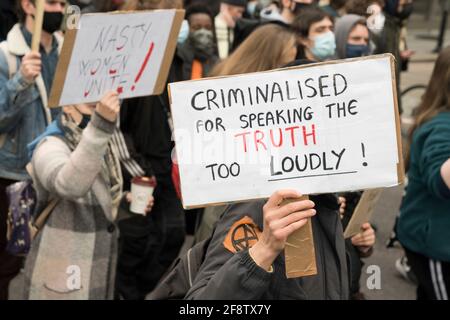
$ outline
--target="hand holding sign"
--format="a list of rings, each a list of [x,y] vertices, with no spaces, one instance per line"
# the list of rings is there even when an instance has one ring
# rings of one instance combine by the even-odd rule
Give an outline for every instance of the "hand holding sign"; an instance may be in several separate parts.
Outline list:
[[[27,53],[22,59],[20,70],[21,74],[27,83],[33,83],[37,77],[38,77],[41,72],[42,66],[41,56],[39,52],[35,52],[34,51]]]
[[[115,122],[120,111],[120,102],[118,97],[118,93],[113,91],[108,91],[104,96],[97,105],[96,108],[96,112],[100,115],[105,119],[111,122]]]
[[[364,223],[361,227],[361,232],[354,236],[351,240],[353,245],[357,247],[360,251],[364,253],[368,251],[375,243],[375,232],[370,223]]]
[[[295,201],[283,206],[279,206],[285,199],[302,197],[299,193],[293,190],[283,190],[273,193],[263,208],[264,222],[264,229],[260,239],[250,250],[250,254],[257,264],[268,271],[273,262],[280,253],[285,248],[288,237],[307,223],[309,218],[315,215],[316,211],[313,209],[315,204],[311,200]]]

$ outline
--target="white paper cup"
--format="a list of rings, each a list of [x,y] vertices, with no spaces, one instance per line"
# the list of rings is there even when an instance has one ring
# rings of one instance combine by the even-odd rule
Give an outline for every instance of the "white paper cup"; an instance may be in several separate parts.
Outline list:
[[[146,213],[145,211],[150,200],[154,190],[156,186],[156,182],[154,178],[142,177],[137,177],[132,180],[131,188],[132,200],[130,207],[130,211],[137,214],[145,215]]]

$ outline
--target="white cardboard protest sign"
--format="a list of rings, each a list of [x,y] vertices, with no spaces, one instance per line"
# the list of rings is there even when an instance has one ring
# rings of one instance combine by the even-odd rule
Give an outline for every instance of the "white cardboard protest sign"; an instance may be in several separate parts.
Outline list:
[[[98,102],[107,90],[115,90],[120,93],[120,98],[129,98],[163,93],[171,62],[176,46],[177,37],[184,15],[184,10],[157,10],[153,11],[119,12],[82,15],[79,21],[78,28],[66,32],[65,39],[49,101],[50,107],[54,107],[82,103]]]
[[[294,188],[303,194],[339,192],[392,186],[400,183],[404,180],[399,119],[395,88],[394,59],[390,54],[344,60],[258,73],[175,83],[169,84],[175,138],[180,174],[183,205],[188,208],[269,197],[275,190]]]

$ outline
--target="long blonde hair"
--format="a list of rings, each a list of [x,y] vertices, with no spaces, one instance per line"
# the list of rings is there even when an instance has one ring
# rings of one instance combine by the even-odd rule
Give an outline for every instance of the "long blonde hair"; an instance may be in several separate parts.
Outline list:
[[[282,61],[285,54],[291,42],[293,47],[296,42],[296,34],[288,28],[273,24],[269,24],[260,27],[253,32],[232,54],[217,65],[212,71],[209,76],[214,76],[231,75],[270,70],[281,66],[290,61]]]

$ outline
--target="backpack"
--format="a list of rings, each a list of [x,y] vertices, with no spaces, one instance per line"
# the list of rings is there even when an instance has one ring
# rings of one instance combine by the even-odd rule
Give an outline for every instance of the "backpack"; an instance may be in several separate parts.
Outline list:
[[[30,225],[36,203],[36,193],[30,182],[31,181],[20,181],[7,187],[6,192],[9,199],[9,208],[7,220],[7,241],[6,251],[12,255],[23,255],[28,253],[30,247],[31,239]]]
[[[6,192],[8,197],[9,203],[7,222],[7,241],[6,250],[9,254],[17,256],[23,256],[27,255],[31,247],[32,242],[44,225],[51,213],[58,203],[57,199],[50,200],[45,208],[38,214],[37,199],[37,194],[33,186],[32,179],[17,182],[7,187]],[[26,168],[30,171],[30,165]]]
[[[193,282],[206,256],[207,249],[212,238],[212,235],[210,237],[196,244],[191,248],[187,252],[183,257],[180,257],[174,261],[167,274],[150,294],[145,298],[148,300],[164,300],[183,299],[193,284]]]

